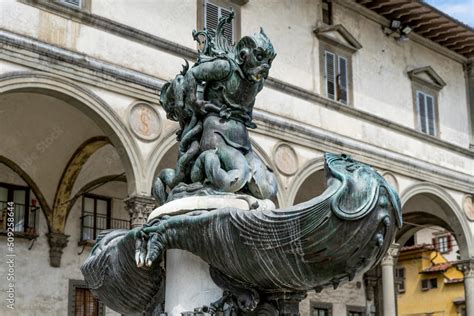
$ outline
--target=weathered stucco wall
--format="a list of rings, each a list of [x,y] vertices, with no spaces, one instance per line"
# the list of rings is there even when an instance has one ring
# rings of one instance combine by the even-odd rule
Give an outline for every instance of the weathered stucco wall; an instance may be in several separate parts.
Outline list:
[[[384,35],[380,24],[369,20],[342,5],[334,5],[334,21],[346,27],[364,47],[353,55],[353,75],[355,107],[389,119],[409,127],[414,127],[415,122],[411,83],[406,71],[425,66],[432,66],[447,83],[439,94],[439,116],[441,128],[441,139],[466,147],[468,143],[467,104],[462,65],[432,50],[411,41],[401,43]],[[75,50],[165,79],[172,78],[182,62],[181,58],[157,51],[157,50],[40,10],[13,0],[7,0],[2,3],[4,15],[0,22],[4,28],[32,36],[53,44]],[[272,70],[272,76],[309,90],[320,93],[319,45],[316,36],[311,32],[320,22],[319,3],[312,1],[298,1],[298,5],[288,1],[257,1],[242,6],[242,34],[253,33],[262,25],[273,41],[279,56]],[[92,12],[193,49],[195,48],[189,31],[196,27],[196,1],[180,1],[176,3],[167,1],[145,2],[140,6],[123,0],[112,5],[107,1],[93,3]]]
[[[360,308],[366,308],[365,292],[362,278],[355,278],[352,282],[341,285],[337,290],[329,289],[325,289],[320,293],[310,292],[305,300],[300,303],[300,312],[302,316],[313,316],[312,305],[313,302],[322,302],[332,304],[332,315],[348,315],[348,306],[352,306]],[[351,311],[357,311],[356,309]]]

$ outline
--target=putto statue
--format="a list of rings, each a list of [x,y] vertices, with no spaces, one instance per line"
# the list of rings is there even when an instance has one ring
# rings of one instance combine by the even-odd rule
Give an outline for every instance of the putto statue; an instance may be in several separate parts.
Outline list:
[[[229,44],[223,33],[225,23],[230,23],[233,17],[233,12],[228,18],[220,20],[214,38],[206,30],[193,33],[193,37],[204,47],[199,52],[199,59],[190,69],[187,63],[182,72],[172,81],[164,85],[161,92],[160,102],[166,111],[168,118],[179,122],[180,128],[177,137],[180,142],[178,162],[175,169],[163,169],[155,181],[154,194],[161,204],[183,196],[242,192],[249,194],[259,199],[272,199],[277,193],[277,183],[273,174],[253,151],[247,129],[256,127],[252,120],[252,113],[256,96],[262,89],[273,60],[276,55],[271,42],[262,29],[256,35],[243,37],[235,47]],[[166,189],[172,190],[168,197]]]
[[[327,188],[320,196],[289,208],[259,207],[259,203],[275,196],[277,187],[274,175],[253,152],[247,129],[256,127],[252,122],[252,111],[257,93],[261,91],[272,62],[276,55],[269,39],[262,30],[255,35],[242,38],[235,47],[230,45],[222,34],[224,24],[232,20],[232,13],[228,18],[219,20],[215,38],[205,31],[193,32],[194,38],[200,40],[203,46],[196,64],[190,68],[187,64],[177,77],[163,87],[160,100],[169,118],[179,122],[181,128],[177,135],[180,142],[177,168],[161,170],[152,190],[162,205],[158,210],[170,205],[179,205],[188,197],[201,197],[207,201],[222,195],[226,198],[247,196],[256,201],[246,209],[230,207],[195,207],[185,212],[151,214],[148,222],[142,227],[128,231],[122,230],[102,233],[82,269],[86,281],[94,294],[108,306],[121,313],[127,314],[145,312],[156,316],[162,311],[164,276],[161,267],[164,252],[169,249],[181,249],[196,255],[209,265],[211,279],[224,291],[221,298],[204,306],[196,306],[198,313],[233,315],[298,315],[298,302],[311,290],[321,291],[325,287],[336,287],[377,265],[385,254],[402,222],[400,202],[397,194],[386,180],[371,167],[353,160],[347,155],[324,154]]]

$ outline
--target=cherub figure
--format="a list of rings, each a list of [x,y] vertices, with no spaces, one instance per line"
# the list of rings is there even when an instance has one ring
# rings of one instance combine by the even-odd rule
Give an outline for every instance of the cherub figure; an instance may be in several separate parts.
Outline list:
[[[167,112],[168,118],[180,122],[181,130],[177,133],[180,144],[178,163],[176,169],[163,169],[155,181],[154,194],[163,203],[167,200],[166,187],[172,189],[180,183],[200,183],[221,192],[244,192],[261,199],[270,199],[276,195],[277,183],[272,171],[263,163],[253,151],[247,129],[256,127],[252,120],[252,113],[256,95],[262,90],[264,82],[268,75],[271,64],[276,55],[269,39],[262,29],[256,35],[243,37],[235,47],[229,44],[223,34],[224,23],[230,23],[233,17],[233,12],[229,17],[220,19],[216,32],[216,37],[212,37],[207,31],[193,32],[194,38],[204,46],[196,63],[190,69],[187,64],[175,79],[164,86],[161,93],[160,101]]]

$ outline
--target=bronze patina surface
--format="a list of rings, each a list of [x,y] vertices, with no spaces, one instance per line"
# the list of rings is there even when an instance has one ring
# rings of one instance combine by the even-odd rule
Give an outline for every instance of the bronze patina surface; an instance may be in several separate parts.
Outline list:
[[[228,315],[286,315],[298,313],[298,303],[309,290],[321,291],[325,287],[336,287],[375,266],[382,259],[402,222],[400,202],[397,194],[387,181],[368,165],[355,161],[350,156],[325,153],[327,188],[320,196],[289,208],[248,210],[225,208],[155,218],[144,226],[130,231],[114,231],[101,234],[91,254],[82,267],[82,271],[93,292],[107,305],[121,313],[146,312],[156,314],[162,311],[164,275],[160,267],[166,249],[181,249],[193,253],[209,264],[211,277],[223,291],[222,298],[203,307],[196,306],[200,311],[212,314],[219,312]],[[235,46],[230,45],[222,35],[223,25],[232,19],[232,14],[229,18],[220,20],[215,38],[205,31],[192,33],[196,39],[203,38],[203,46],[198,61],[190,69],[187,65],[176,78],[164,86],[160,99],[170,119],[178,121],[181,127],[178,136],[180,147],[177,168],[162,170],[156,180],[153,190],[157,199],[162,203],[192,195],[229,194],[246,194],[253,198],[264,199],[272,198],[276,193],[276,181],[274,175],[252,151],[247,129],[255,127],[252,121],[252,111],[257,93],[261,90],[275,55],[272,44],[264,32],[242,38]]]

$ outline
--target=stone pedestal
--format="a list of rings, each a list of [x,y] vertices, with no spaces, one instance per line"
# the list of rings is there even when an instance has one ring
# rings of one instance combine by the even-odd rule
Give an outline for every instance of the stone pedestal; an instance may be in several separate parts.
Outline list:
[[[188,252],[181,250],[173,249],[166,252],[166,279],[165,302],[165,311],[170,316],[181,316],[181,312],[189,312],[204,305],[208,306],[212,302],[218,300],[222,295],[223,291],[215,285],[210,276],[209,271],[209,265],[198,257]]]
[[[170,316],[180,316],[184,312],[193,312],[195,308],[200,308],[206,306],[222,297],[223,291],[212,281],[209,271],[209,265],[198,257],[186,251],[174,249],[171,249],[166,252],[166,278],[165,301],[165,312]],[[254,203],[238,197],[234,198],[222,196],[197,196],[184,198],[167,203],[153,211],[149,216],[148,221],[155,219],[162,216],[171,216],[201,210],[211,210],[224,207],[232,207],[249,210]],[[274,207],[267,202],[260,201],[260,207]]]

